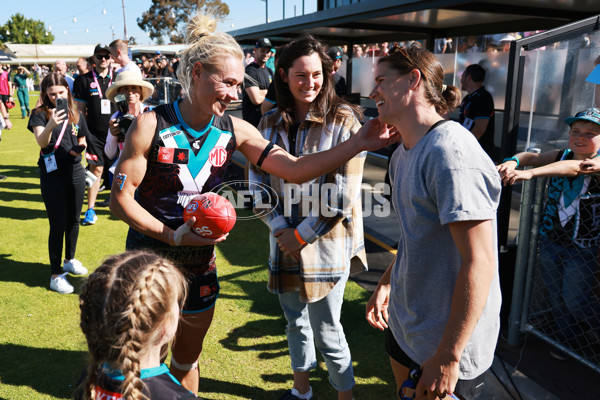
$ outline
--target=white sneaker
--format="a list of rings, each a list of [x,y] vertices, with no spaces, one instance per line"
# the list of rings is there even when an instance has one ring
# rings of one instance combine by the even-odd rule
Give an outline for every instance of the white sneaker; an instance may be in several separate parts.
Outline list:
[[[81,262],[76,259],[72,259],[70,260],[64,260],[63,266],[63,270],[74,275],[84,275],[88,273],[88,270],[83,266]]]
[[[71,294],[74,290],[73,286],[69,283],[65,277],[68,273],[63,273],[55,278],[51,278],[50,283],[50,289],[62,294]]]

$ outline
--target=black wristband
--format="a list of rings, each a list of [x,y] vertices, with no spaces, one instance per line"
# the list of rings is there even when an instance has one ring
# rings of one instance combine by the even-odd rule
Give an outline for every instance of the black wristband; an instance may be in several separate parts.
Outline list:
[[[270,142],[265,148],[263,151],[256,164],[256,166],[260,168],[265,159],[270,151],[274,146],[272,142]]]

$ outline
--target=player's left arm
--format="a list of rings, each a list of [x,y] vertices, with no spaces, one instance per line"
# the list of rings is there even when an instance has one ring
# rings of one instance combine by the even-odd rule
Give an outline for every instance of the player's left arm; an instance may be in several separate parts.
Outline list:
[[[377,119],[371,119],[362,127],[358,133],[348,140],[326,151],[299,157],[294,157],[279,146],[275,146],[270,150],[261,167],[265,171],[281,177],[290,182],[301,183],[315,178],[335,169],[352,158],[360,152],[374,150],[396,142],[400,140],[400,133],[390,131]],[[269,145],[269,141],[263,138],[255,127],[243,120],[233,117],[233,122],[236,135],[237,148],[251,163],[256,164],[264,150]]]
[[[449,228],[454,241],[462,258],[462,263],[454,288],[450,314],[442,338],[434,355],[422,365],[423,373],[417,388],[417,397],[424,395],[425,391],[432,393],[453,393],[459,374],[459,362],[466,346],[484,309],[497,266],[493,243],[493,227],[490,219],[480,221],[465,221],[450,223]]]

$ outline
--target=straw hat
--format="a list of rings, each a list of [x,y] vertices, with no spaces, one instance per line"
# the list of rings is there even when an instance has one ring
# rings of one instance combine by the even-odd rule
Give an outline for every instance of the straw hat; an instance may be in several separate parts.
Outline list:
[[[114,82],[107,90],[106,95],[108,99],[112,102],[114,102],[114,97],[118,92],[119,88],[126,86],[137,86],[142,88],[142,93],[140,101],[144,101],[152,95],[154,91],[154,86],[150,83],[143,80],[140,75],[137,71],[124,71],[118,74]]]

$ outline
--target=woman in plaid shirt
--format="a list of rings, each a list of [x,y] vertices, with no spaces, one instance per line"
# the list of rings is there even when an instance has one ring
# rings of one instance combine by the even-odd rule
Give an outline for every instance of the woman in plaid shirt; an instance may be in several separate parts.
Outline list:
[[[364,151],[336,169],[302,185],[294,185],[274,175],[269,175],[254,167],[251,170],[250,180],[270,186],[277,194],[280,200],[254,210],[270,228],[269,291],[277,293],[288,324],[286,330],[295,385],[280,398],[285,400],[311,399],[312,391],[309,381],[309,371],[316,367],[315,345],[325,359],[332,386],[338,391],[338,399],[351,399],[354,380],[351,356],[340,319],[344,291],[352,263],[361,268],[366,268],[366,256],[364,247],[360,191],[365,155]],[[332,83],[332,60],[328,57],[322,44],[310,36],[289,43],[282,51],[276,66],[275,83],[277,94],[277,108],[265,114],[258,127],[263,137],[298,157],[327,150],[348,139],[360,129],[360,111],[337,96]]]

